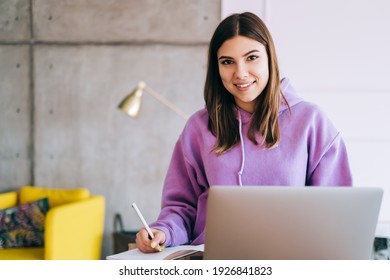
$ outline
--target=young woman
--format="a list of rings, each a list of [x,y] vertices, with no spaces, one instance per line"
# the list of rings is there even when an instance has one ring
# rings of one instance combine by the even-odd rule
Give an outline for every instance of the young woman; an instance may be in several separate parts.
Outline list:
[[[162,250],[163,246],[204,243],[204,232],[208,191],[211,185],[238,185],[329,186],[352,186],[352,180],[345,145],[339,133],[326,116],[318,107],[301,99],[296,93],[287,78],[280,80],[278,63],[272,38],[266,26],[256,15],[248,12],[229,16],[219,24],[210,42],[208,58],[208,68],[204,91],[206,108],[195,113],[188,121],[175,147],[164,185],[162,199],[162,209],[157,221],[150,225],[154,234],[153,240],[149,239],[146,231],[143,227],[137,235],[136,242],[139,249],[144,252],[153,252]]]

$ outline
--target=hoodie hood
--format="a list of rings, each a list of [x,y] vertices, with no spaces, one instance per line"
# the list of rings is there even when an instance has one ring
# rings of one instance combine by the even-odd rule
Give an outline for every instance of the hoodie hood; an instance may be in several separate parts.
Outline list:
[[[280,86],[281,90],[287,101],[290,107],[290,108],[303,101],[301,97],[300,98],[291,84],[289,79],[284,77],[281,81],[281,85]],[[288,109],[288,107],[286,103],[282,97],[279,112],[280,113]]]

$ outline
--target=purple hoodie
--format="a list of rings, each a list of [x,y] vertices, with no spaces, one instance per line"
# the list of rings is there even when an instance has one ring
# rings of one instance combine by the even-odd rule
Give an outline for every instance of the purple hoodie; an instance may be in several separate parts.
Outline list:
[[[184,244],[204,244],[207,197],[210,186],[221,185],[246,185],[315,186],[352,186],[352,179],[345,145],[340,135],[331,122],[320,108],[300,98],[290,84],[289,80],[285,78],[281,83],[281,88],[291,108],[291,115],[285,103],[281,102],[279,117],[281,140],[278,146],[272,149],[264,149],[252,143],[247,136],[251,118],[251,114],[239,109],[238,114],[241,130],[241,142],[229,151],[219,156],[212,152],[216,139],[208,129],[208,113],[206,108],[196,112],[188,121],[174,148],[172,159],[165,179],[162,197],[162,209],[157,221],[149,226],[165,231],[166,237],[165,246],[172,246]]]

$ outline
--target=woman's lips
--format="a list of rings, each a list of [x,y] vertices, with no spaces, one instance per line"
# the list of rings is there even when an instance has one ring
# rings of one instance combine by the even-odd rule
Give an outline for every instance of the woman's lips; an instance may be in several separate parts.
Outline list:
[[[253,82],[249,82],[245,83],[235,84],[236,87],[241,90],[244,90],[248,88],[253,84],[256,82],[254,80]]]

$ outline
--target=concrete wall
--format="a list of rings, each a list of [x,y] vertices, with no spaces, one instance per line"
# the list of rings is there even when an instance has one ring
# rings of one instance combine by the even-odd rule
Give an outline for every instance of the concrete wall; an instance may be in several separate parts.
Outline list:
[[[144,96],[142,112],[139,120],[130,119],[116,108],[119,103],[142,79],[150,86],[189,114],[203,107],[203,89],[206,61],[207,45],[213,31],[220,20],[220,0],[196,0],[64,0],[51,1],[41,0],[1,0],[0,8],[0,192],[18,189],[20,185],[32,184],[45,187],[88,187],[92,193],[105,195],[106,201],[106,216],[104,246],[102,257],[112,253],[113,215],[117,212],[122,213],[126,230],[136,230],[141,226],[130,205],[135,201],[148,221],[154,220],[159,212],[162,184],[175,142],[184,125],[184,121],[149,95]]]
[[[32,170],[33,166],[32,161],[32,110],[31,87],[31,46],[27,43],[30,38],[30,8],[29,1],[1,1],[0,4],[0,191],[11,190],[22,184],[29,183],[32,181]]]

